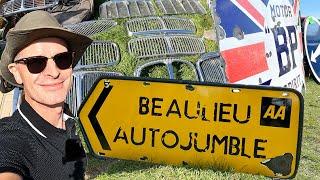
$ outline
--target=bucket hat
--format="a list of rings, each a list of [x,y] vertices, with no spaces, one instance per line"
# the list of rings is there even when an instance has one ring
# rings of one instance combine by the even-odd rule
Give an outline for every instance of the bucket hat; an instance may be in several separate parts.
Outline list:
[[[8,82],[13,85],[18,87],[22,87],[21,85],[16,83],[14,77],[8,68],[8,65],[13,62],[15,57],[19,51],[36,40],[44,38],[52,37],[56,37],[64,40],[67,44],[69,51],[75,52],[75,58],[72,67],[74,67],[80,59],[83,54],[92,41],[89,37],[75,33],[62,27],[54,17],[47,12],[38,10],[29,13],[23,16],[17,23],[14,28],[9,30],[6,36],[6,45],[2,54],[1,58],[0,67],[0,71],[3,78]]]

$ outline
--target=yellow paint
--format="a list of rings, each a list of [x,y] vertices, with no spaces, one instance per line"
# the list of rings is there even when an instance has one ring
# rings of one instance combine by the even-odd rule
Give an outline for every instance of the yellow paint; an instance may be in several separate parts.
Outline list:
[[[235,92],[232,87],[223,87],[203,85],[193,85],[193,91],[187,89],[185,84],[181,84],[157,82],[149,82],[149,85],[141,81],[113,79],[107,79],[113,88],[101,107],[96,116],[110,146],[110,151],[103,149],[88,117],[90,111],[104,88],[104,79],[99,82],[81,109],[79,117],[95,154],[103,153],[107,157],[135,160],[143,160],[151,162],[181,165],[185,162],[190,165],[205,166],[218,166],[222,168],[232,168],[238,171],[275,177],[272,171],[260,163],[265,160],[288,153],[293,154],[293,161],[291,167],[291,173],[283,178],[291,177],[295,170],[298,142],[299,114],[301,110],[299,96],[289,91],[287,96],[282,96],[283,90],[237,88],[241,92]],[[265,114],[260,113],[262,97],[281,98],[291,99],[290,128],[273,127],[260,125],[260,119],[269,117],[273,119],[280,117],[282,122],[285,118],[285,105],[277,109],[270,104]],[[189,140],[192,135],[192,148],[186,151]],[[197,139],[197,149],[206,149],[202,152],[196,151],[194,143]],[[150,104],[140,107],[139,102],[145,104],[148,100]],[[185,112],[187,100],[187,113],[188,119]],[[210,142],[207,149],[207,141]],[[178,111],[178,107],[180,111],[180,117]],[[203,117],[203,107],[205,112]],[[198,117],[197,112],[200,112]]]
[[[280,117],[282,121],[283,120],[285,119],[285,106],[280,106],[280,107],[275,116],[274,119],[278,119],[276,118]]]
[[[275,106],[274,105],[270,105],[267,110],[263,117],[266,118],[270,117],[271,119],[275,119],[274,114],[275,116]]]
[[[270,117],[272,119],[276,119],[280,117],[282,121],[283,120],[285,119],[285,108],[287,107],[283,106],[280,106],[278,111],[276,113],[275,110],[275,105],[270,105],[267,110],[263,117],[266,118]]]

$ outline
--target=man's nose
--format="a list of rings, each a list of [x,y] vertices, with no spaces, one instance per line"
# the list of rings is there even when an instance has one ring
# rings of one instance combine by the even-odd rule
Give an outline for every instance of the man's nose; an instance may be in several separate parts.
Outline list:
[[[58,67],[56,65],[53,59],[51,58],[49,58],[47,62],[46,68],[44,70],[45,75],[51,76],[51,77],[55,78],[59,77],[60,71]]]

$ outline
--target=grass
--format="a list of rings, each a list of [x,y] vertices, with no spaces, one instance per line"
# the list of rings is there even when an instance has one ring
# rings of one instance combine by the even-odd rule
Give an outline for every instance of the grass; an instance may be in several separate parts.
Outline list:
[[[180,167],[168,165],[153,164],[144,162],[112,159],[100,160],[89,155],[88,161],[88,165],[86,173],[88,179],[98,179],[102,180],[107,179],[180,179],[214,179],[218,180],[223,179],[269,179],[263,176],[239,173],[235,172],[231,169],[227,171],[212,167],[204,169],[193,167]],[[319,127],[320,119],[320,86],[311,79],[306,79],[307,85],[307,89],[304,98],[305,102],[304,107],[304,121],[301,157],[297,175],[295,179],[320,179],[320,155],[319,157],[320,149],[320,125]]]
[[[141,162],[110,159],[104,162],[101,159],[100,162],[96,160],[92,163],[97,167],[106,164],[103,168],[99,169],[95,169],[97,174],[88,174],[87,178],[91,179],[91,178],[104,180],[105,179],[227,179],[249,179],[247,178],[256,179],[263,179],[266,177],[260,176],[255,176],[247,174],[234,173],[225,171],[220,171],[216,169],[204,169],[188,167],[177,167],[166,165],[153,164]],[[91,173],[95,173],[92,170]],[[96,171],[103,170],[99,172]]]
[[[140,60],[128,53],[128,49],[127,44],[132,37],[128,37],[127,31],[125,27],[125,22],[129,20],[129,18],[125,18],[123,19],[114,19],[118,25],[106,32],[98,34],[92,37],[93,39],[98,40],[110,40],[118,45],[120,50],[121,58],[120,62],[115,66],[106,68],[106,70],[111,71],[116,71],[120,72],[125,75],[129,76],[133,76],[135,70],[137,65],[141,64],[145,61],[150,61],[144,59]],[[203,15],[197,14],[181,15],[179,16],[191,19],[195,25],[197,30],[195,36],[199,37],[203,37],[205,31],[209,31],[213,29],[213,21],[210,13]],[[161,78],[168,79],[168,74],[165,68],[160,66],[155,66],[157,67],[152,67],[152,70],[147,70],[150,72],[144,73],[146,77]],[[180,66],[184,69],[178,73],[179,79],[188,80],[196,80],[196,77],[193,72],[183,66]],[[210,52],[218,50],[218,45],[214,40],[204,39],[205,46],[206,52]],[[188,56],[183,56],[175,57],[195,63],[199,59],[199,55],[190,55]],[[94,17],[99,17],[99,12],[98,8],[101,3],[105,2],[102,0],[95,0],[95,10]],[[205,0],[200,1],[205,8],[207,12],[210,12]],[[156,16],[163,16],[159,9],[155,5]],[[155,0],[152,0],[153,4],[156,5]],[[154,59],[162,59],[160,56]]]
[[[304,120],[303,135],[302,148],[301,159],[300,163],[299,172],[296,179],[320,179],[320,155],[319,157],[320,149],[320,125],[319,127],[320,119],[320,86],[311,79],[307,79],[307,88],[305,96],[305,103]]]
[[[158,179],[214,179],[218,180],[223,179],[268,179],[262,176],[239,173],[234,172],[231,168],[227,171],[212,167],[204,169],[193,167],[181,167],[166,165],[154,164],[143,162],[113,159],[99,160],[89,155],[86,175],[88,179]],[[295,179],[320,179],[320,149],[320,111],[320,86],[315,83],[312,79],[307,79],[307,90],[305,94],[304,119],[302,149],[299,168]],[[128,19],[117,20],[118,25],[107,32],[96,35],[92,38],[99,40],[111,40],[119,45],[121,56],[121,61],[116,66],[108,68],[107,70],[118,71],[131,77],[137,65],[142,63],[136,58],[128,53],[127,48],[127,44],[131,37],[128,37],[124,24]],[[212,30],[213,25],[213,21],[210,13],[204,15],[180,15],[183,17],[190,18],[196,26],[196,36],[201,38],[206,31]],[[165,67],[158,65],[150,68],[143,72],[144,76],[158,78],[168,78]],[[195,78],[192,71],[186,65],[181,65],[180,70],[175,68],[175,74],[177,74],[179,79],[194,80]],[[214,41],[205,39],[206,52],[216,51],[219,45]],[[199,59],[199,55],[185,56],[182,58],[194,63]],[[97,8],[104,0],[95,0],[96,8],[95,13],[95,17],[99,16]],[[208,12],[209,10],[205,0],[200,0]],[[156,7],[156,15],[163,15]],[[152,0],[154,5],[156,0]]]
[[[94,36],[93,35],[93,39],[98,40],[111,40],[117,44],[120,50],[121,59],[119,63],[115,66],[109,68],[108,70],[116,71],[120,72],[125,75],[132,76],[137,62],[138,60],[134,57],[129,54],[127,50],[127,44],[130,38],[127,34],[124,24],[124,20],[118,20],[118,25],[107,32],[98,34]]]

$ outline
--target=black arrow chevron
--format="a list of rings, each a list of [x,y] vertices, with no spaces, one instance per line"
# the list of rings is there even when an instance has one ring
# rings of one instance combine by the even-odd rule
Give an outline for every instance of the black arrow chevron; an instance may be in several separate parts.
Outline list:
[[[88,117],[89,117],[91,123],[103,149],[106,150],[111,150],[109,143],[108,143],[106,138],[96,117],[97,114],[106,98],[109,94],[111,92],[112,86],[107,86],[109,87],[104,88],[98,98],[96,102],[89,113]]]

